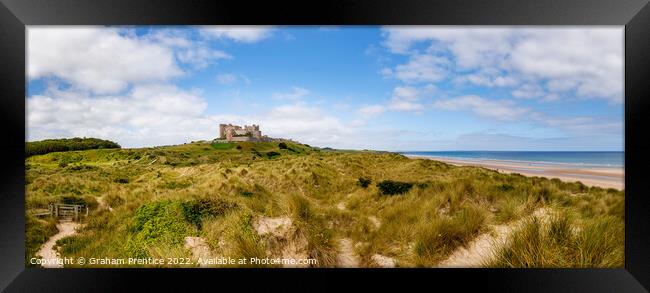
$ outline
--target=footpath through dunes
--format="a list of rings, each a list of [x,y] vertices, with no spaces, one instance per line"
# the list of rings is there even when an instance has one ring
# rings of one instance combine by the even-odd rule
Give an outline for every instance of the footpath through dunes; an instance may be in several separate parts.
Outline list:
[[[472,268],[481,267],[495,257],[495,254],[499,248],[506,244],[508,239],[513,232],[522,227],[525,222],[529,217],[523,217],[523,218],[511,223],[500,225],[491,226],[492,231],[479,235],[466,246],[457,248],[449,257],[438,264],[439,268]],[[537,218],[543,221],[548,218],[549,212],[548,208],[541,208],[532,213],[531,217]]]
[[[43,259],[42,267],[49,268],[63,268],[63,260],[60,256],[58,252],[54,248],[57,241],[63,238],[74,235],[77,231],[76,230],[81,227],[81,224],[74,222],[70,220],[61,220],[57,225],[58,230],[59,232],[51,237],[42,245],[40,250],[35,254]]]
[[[351,239],[347,238],[343,238],[338,240],[339,252],[337,259],[337,263],[338,267],[347,268],[355,268],[360,266],[360,262],[357,255],[355,253],[353,247],[353,243]]]

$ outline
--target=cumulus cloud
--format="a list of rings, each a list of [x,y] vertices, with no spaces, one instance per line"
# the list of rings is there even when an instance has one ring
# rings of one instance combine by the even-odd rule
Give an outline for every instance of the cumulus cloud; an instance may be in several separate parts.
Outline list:
[[[135,37],[121,34],[117,29],[97,27],[31,27],[27,28],[28,46],[27,72],[30,80],[51,76],[55,76],[79,88],[103,94],[116,93],[126,88],[130,82],[160,82],[182,74],[181,70],[175,62],[173,50],[166,46]]]
[[[223,39],[228,39],[244,43],[253,43],[264,39],[270,36],[273,28],[265,26],[204,26],[200,28],[202,35],[210,38]]]
[[[114,140],[127,147],[138,146],[149,146],[184,143],[193,140],[213,138],[217,130],[217,123],[202,115],[208,105],[198,92],[186,91],[170,85],[160,84],[133,87],[131,91],[123,95],[91,95],[86,92],[50,90],[41,95],[32,96],[27,99],[27,129],[28,140],[37,140],[55,137],[96,137]]]
[[[451,99],[438,100],[433,103],[434,107],[438,109],[455,111],[464,110],[468,110],[482,117],[500,120],[509,121],[517,119],[529,112],[529,109],[519,107],[515,105],[510,101],[506,100],[493,100],[487,99],[474,95],[469,95]]]
[[[190,48],[183,50],[179,50],[176,54],[178,60],[184,63],[192,65],[196,69],[202,69],[213,63],[217,60],[222,59],[232,59],[233,57],[227,53],[223,51],[219,50],[213,50],[206,47],[199,47],[195,48]]]
[[[428,55],[421,55],[417,54],[410,57],[409,62],[405,64],[397,65],[393,73],[396,78],[404,82],[408,83],[431,82],[441,81],[446,75],[449,62],[446,58]],[[385,74],[389,72],[382,72]]]
[[[468,82],[481,86],[515,87],[522,83],[535,83],[550,94],[555,94],[557,98],[567,92],[576,97],[586,99],[600,99],[615,103],[623,102],[623,27],[601,28],[518,28],[498,27],[494,28],[468,27],[388,27],[384,29],[385,45],[391,52],[419,58],[424,54],[434,57],[447,56],[448,61],[453,62],[453,71],[458,82]],[[409,68],[410,62],[396,66],[392,71],[396,72],[398,67],[403,69],[403,76],[418,76],[419,68]],[[527,96],[531,93],[524,93],[520,90],[512,90],[522,96]],[[426,49],[422,49],[415,44],[424,44]],[[437,70],[439,66],[425,66]],[[542,98],[544,95],[539,94],[534,96]]]
[[[398,111],[419,111],[425,108],[419,101],[419,92],[417,88],[411,87],[406,86],[404,87],[396,87],[393,92],[393,94],[388,106],[390,109]]]

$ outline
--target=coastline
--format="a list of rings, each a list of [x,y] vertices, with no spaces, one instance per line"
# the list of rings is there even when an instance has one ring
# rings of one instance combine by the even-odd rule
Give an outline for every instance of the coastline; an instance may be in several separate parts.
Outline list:
[[[420,155],[404,155],[407,157],[415,159],[427,159],[434,160],[458,166],[471,166],[488,168],[503,173],[517,173],[527,176],[535,176],[549,178],[557,178],[563,181],[570,182],[579,181],[588,186],[596,186],[604,188],[614,188],[620,190],[624,189],[624,167],[612,167],[584,168],[576,166],[568,166],[564,164],[537,164],[533,162],[513,161],[507,160],[463,159],[459,159],[444,157],[424,156]]]

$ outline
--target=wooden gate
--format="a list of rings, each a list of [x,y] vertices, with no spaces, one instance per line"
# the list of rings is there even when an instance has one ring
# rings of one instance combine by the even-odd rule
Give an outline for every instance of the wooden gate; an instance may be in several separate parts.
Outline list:
[[[51,203],[49,206],[49,211],[48,213],[50,216],[66,218],[73,218],[78,220],[80,215],[88,216],[88,207],[84,205],[65,204],[55,203]]]

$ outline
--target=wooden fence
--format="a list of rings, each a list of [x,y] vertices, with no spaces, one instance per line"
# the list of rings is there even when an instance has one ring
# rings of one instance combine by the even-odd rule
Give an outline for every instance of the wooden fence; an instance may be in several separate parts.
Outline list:
[[[49,210],[35,214],[37,216],[50,216],[66,218],[73,218],[78,220],[80,215],[88,216],[88,207],[84,205],[65,204],[55,203],[51,203],[49,206]]]

